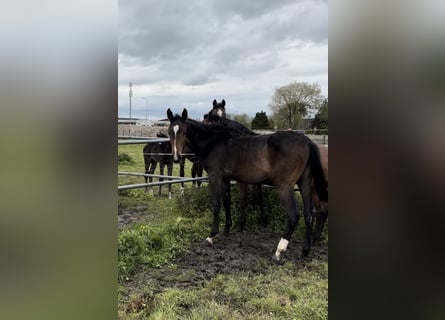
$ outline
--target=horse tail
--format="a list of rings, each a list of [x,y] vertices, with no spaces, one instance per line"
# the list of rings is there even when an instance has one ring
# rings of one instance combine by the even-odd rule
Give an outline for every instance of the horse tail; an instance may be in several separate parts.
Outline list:
[[[319,151],[317,145],[313,142],[309,140],[309,158],[308,162],[311,167],[311,172],[313,177],[314,185],[316,191],[321,201],[328,201],[328,189],[321,164]]]

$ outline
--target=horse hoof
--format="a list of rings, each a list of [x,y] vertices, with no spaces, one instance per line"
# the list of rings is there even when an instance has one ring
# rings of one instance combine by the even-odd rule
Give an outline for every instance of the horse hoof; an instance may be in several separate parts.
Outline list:
[[[280,258],[275,255],[277,254],[274,254],[271,258],[273,264],[278,265],[282,265],[283,263],[283,262]]]
[[[205,241],[207,244],[213,247],[213,239],[211,237],[207,237]]]
[[[308,256],[310,250],[306,249],[303,249],[301,256],[301,258],[304,258]]]

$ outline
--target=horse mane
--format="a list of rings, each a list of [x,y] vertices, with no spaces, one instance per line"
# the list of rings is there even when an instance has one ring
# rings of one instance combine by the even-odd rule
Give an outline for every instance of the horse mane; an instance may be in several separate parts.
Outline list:
[[[235,121],[226,118],[222,118],[216,122],[206,123],[200,122],[189,118],[185,118],[185,123],[193,126],[195,130],[199,131],[199,135],[202,135],[202,137],[206,137],[211,136],[217,140],[225,140],[231,138],[235,138],[240,136],[251,135],[258,135],[241,124]],[[169,119],[172,123],[176,121],[184,122],[184,114],[181,116],[177,114],[174,115],[170,113]]]
[[[238,122],[227,118],[223,118],[219,117],[220,119],[216,122],[214,122],[214,124],[218,124],[226,128],[238,131],[242,134],[247,135],[257,135],[257,134],[245,126]]]
[[[187,119],[186,122],[191,124],[196,127],[201,131],[214,133],[216,132],[223,137],[227,137],[231,138],[240,136],[241,135],[258,135],[241,124],[235,121],[225,118],[221,118],[218,122],[204,123],[191,119]]]
[[[208,119],[209,123],[215,124],[219,124],[226,128],[231,129],[238,131],[242,134],[247,135],[257,135],[257,134],[242,124],[234,120],[229,119],[225,117],[221,117],[218,115],[213,114],[211,111],[208,114]]]

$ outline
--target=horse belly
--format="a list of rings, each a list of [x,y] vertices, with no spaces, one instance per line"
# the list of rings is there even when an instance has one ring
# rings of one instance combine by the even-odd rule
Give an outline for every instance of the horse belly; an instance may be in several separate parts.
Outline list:
[[[250,184],[254,184],[263,183],[267,182],[269,177],[269,170],[266,170],[260,166],[249,164],[245,163],[245,165],[239,165],[239,163],[234,163],[234,164],[225,168],[224,173],[225,177],[242,182]]]

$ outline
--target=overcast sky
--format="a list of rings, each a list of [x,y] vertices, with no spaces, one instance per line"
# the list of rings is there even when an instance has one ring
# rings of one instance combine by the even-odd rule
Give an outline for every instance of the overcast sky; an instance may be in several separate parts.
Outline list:
[[[174,113],[180,113],[185,106],[191,117],[198,118],[211,109],[213,99],[225,99],[227,112],[233,114],[246,113],[251,116],[262,110],[271,115],[269,104],[276,88],[298,80],[320,84],[324,96],[328,97],[328,3],[322,0],[294,0],[288,1],[254,0],[250,1],[236,0],[126,0],[119,2],[119,102],[119,117],[129,117],[129,82],[133,82],[132,117],[145,118],[146,106],[145,97],[148,105],[148,118],[153,119],[165,118],[167,108],[172,108]]]

